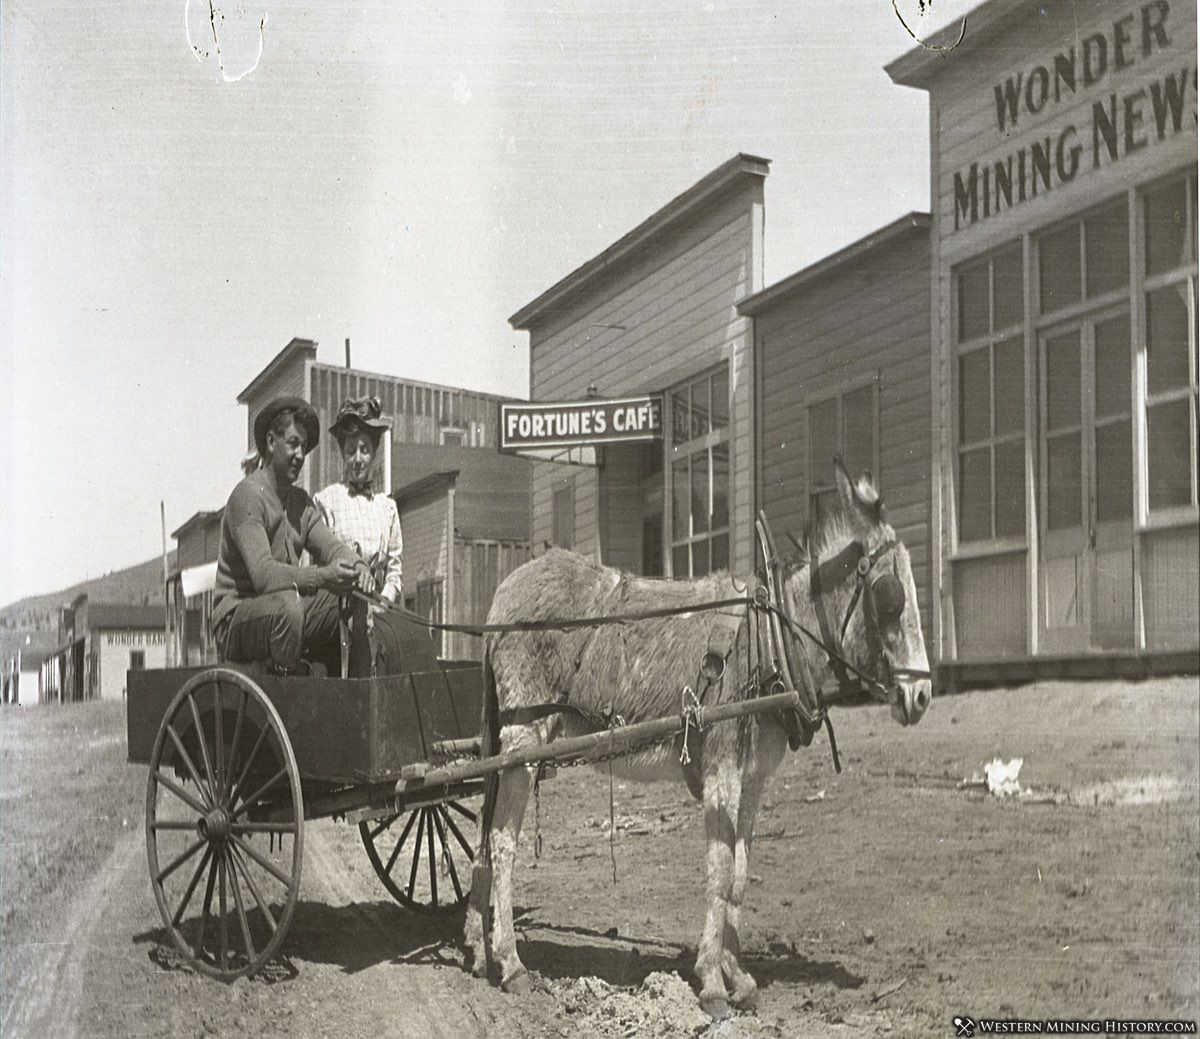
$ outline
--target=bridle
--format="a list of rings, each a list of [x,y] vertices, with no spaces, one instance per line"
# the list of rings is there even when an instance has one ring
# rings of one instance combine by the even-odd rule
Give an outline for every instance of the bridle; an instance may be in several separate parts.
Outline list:
[[[882,651],[881,623],[897,623],[904,609],[906,598],[904,587],[893,565],[890,571],[878,573],[880,561],[897,547],[898,542],[891,538],[869,552],[860,541],[852,541],[837,554],[824,561],[813,560],[809,587],[821,634],[820,642],[842,691],[854,690],[855,686],[850,677],[851,671],[875,698],[891,704],[898,704],[901,694],[898,680],[909,678],[931,678],[931,673],[927,670],[892,665]],[[853,614],[861,602],[869,605],[863,608],[864,625],[869,637],[879,645],[879,662],[884,671],[883,680],[866,675],[848,660],[844,648],[845,637]],[[855,584],[835,640],[826,601],[827,595],[842,584],[852,572]]]

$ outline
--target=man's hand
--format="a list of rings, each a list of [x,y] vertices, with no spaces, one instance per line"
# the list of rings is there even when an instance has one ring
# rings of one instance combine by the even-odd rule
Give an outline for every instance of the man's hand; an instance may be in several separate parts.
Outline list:
[[[357,575],[356,586],[358,589],[368,594],[374,593],[375,589],[375,582],[370,567],[365,561],[359,560],[356,566],[356,571]]]
[[[319,568],[321,588],[340,595],[349,593],[356,587],[359,571],[355,565],[341,558]]]

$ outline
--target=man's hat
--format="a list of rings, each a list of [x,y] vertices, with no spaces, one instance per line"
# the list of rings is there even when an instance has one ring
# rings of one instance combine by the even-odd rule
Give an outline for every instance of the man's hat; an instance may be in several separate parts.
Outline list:
[[[255,443],[260,455],[266,455],[266,436],[274,420],[281,412],[291,410],[295,412],[295,423],[306,431],[307,437],[306,454],[312,452],[317,446],[320,436],[320,424],[318,416],[309,403],[300,398],[289,396],[275,398],[259,412],[254,421],[254,433]]]
[[[381,418],[381,402],[377,396],[354,399],[348,398],[343,402],[336,419],[330,428],[330,434],[338,439],[352,431],[356,425],[360,425],[370,431],[380,431],[390,428],[389,423]]]

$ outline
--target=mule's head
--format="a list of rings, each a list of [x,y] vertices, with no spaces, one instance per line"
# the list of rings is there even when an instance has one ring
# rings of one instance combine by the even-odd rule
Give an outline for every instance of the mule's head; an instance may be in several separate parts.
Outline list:
[[[909,553],[885,519],[883,504],[868,472],[853,479],[839,459],[834,462],[841,509],[836,514],[825,518],[809,545],[809,565],[788,583],[796,604],[808,597],[816,611],[825,613],[827,631],[850,664],[879,683],[872,695],[891,704],[892,717],[904,726],[917,723],[930,705],[933,692]]]

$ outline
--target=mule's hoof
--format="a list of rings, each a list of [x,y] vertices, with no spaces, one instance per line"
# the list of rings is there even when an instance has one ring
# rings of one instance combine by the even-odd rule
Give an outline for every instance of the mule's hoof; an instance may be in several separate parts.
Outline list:
[[[756,984],[752,979],[748,979],[748,983],[738,987],[730,997],[730,1001],[737,1009],[745,1011],[753,1011],[757,1005],[758,997],[758,989]]]
[[[472,975],[477,978],[486,979],[488,975],[488,967],[486,957],[477,955],[468,954],[468,959],[467,968]]]
[[[715,1021],[722,1021],[728,1019],[731,1015],[730,1005],[724,995],[716,996],[707,996],[701,994],[700,1001],[702,1009]]]
[[[529,975],[526,970],[522,969],[511,977],[502,982],[502,988],[504,992],[514,995],[527,995],[531,993],[532,989],[532,983]]]

